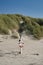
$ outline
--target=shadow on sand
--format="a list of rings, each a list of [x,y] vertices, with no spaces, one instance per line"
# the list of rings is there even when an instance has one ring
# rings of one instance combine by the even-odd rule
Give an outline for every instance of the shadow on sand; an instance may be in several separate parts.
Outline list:
[[[15,51],[7,52],[3,52],[1,49],[0,51],[0,57],[4,57],[6,55],[10,55],[14,56],[12,55],[16,56],[20,54],[19,51]]]
[[[28,65],[38,65],[35,63],[31,63]]]

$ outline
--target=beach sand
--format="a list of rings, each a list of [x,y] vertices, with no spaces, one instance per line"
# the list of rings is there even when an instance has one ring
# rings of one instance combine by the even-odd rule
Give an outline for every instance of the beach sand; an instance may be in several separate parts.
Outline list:
[[[24,36],[26,35],[22,36],[24,44],[24,46],[22,50],[23,53],[21,54],[19,54],[19,47],[18,40],[20,39],[12,39],[10,36],[0,35],[0,65],[43,65],[43,39],[39,40],[35,40],[30,36]]]

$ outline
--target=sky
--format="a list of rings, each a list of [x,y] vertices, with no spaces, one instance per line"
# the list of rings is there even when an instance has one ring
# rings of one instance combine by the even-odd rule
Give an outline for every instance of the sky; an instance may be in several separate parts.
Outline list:
[[[43,18],[43,0],[0,0],[0,14],[22,14],[22,15],[34,17],[39,18]]]

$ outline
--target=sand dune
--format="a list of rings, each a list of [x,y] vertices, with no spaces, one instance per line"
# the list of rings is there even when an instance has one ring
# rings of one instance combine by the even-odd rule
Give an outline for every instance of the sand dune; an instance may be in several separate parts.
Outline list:
[[[24,45],[23,49],[23,53],[21,54],[17,53],[19,52],[18,39],[13,39],[9,37],[11,36],[4,36],[0,35],[0,65],[43,65],[43,39],[39,40],[35,40],[31,38],[33,37],[28,36],[30,37],[25,36],[21,37],[23,38]]]

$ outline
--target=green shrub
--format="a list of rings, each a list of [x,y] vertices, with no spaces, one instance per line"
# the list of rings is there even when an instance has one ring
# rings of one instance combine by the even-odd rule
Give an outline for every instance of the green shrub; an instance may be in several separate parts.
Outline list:
[[[36,26],[38,27],[35,26],[33,30],[33,34],[35,38],[36,37],[38,39],[40,39],[42,34],[40,33],[42,33],[40,27]]]
[[[24,31],[25,30],[26,31],[27,29],[27,32],[33,35],[35,36],[33,37],[37,37],[35,38],[40,39],[42,36],[43,38],[43,19],[39,18],[33,18],[28,16],[24,16],[19,14],[0,14],[0,33],[8,34],[9,30],[8,32],[9,28],[10,30],[15,29],[18,31],[20,28],[20,21],[24,21],[24,22],[21,26],[22,30]]]
[[[0,29],[0,33],[3,34],[9,34],[9,32],[7,28],[5,27],[3,28],[2,26]]]

